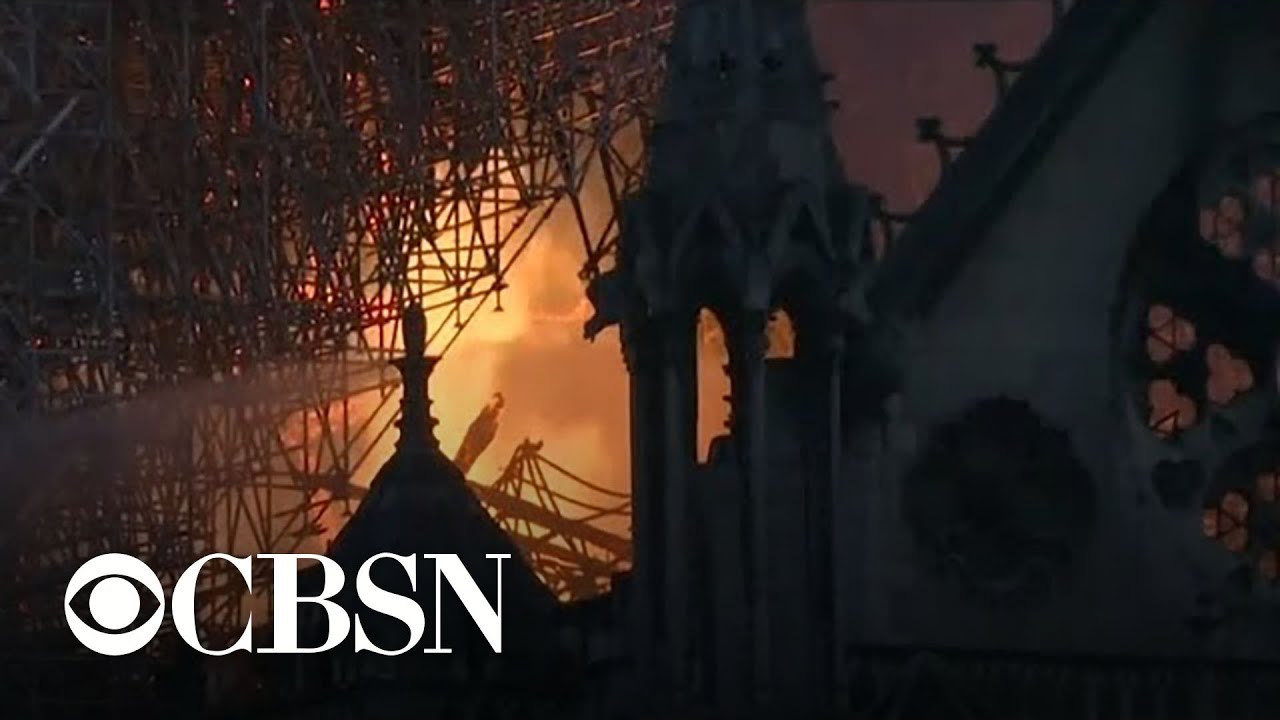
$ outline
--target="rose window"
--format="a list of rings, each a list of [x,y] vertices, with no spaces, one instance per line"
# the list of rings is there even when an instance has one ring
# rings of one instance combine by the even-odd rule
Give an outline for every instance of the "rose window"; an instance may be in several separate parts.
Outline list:
[[[1130,388],[1138,417],[1163,446],[1163,457],[1151,469],[1152,490],[1169,510],[1202,508],[1201,531],[1206,539],[1266,580],[1277,579],[1280,565],[1280,457],[1275,439],[1280,436],[1280,403],[1276,403],[1277,349],[1280,344],[1280,121],[1267,120],[1237,132],[1172,181],[1141,225],[1125,284],[1129,300],[1123,317],[1134,381]]]

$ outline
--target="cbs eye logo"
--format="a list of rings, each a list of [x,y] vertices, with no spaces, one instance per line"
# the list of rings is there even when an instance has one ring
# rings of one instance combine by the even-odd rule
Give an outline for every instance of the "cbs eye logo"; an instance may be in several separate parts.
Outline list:
[[[101,655],[120,656],[135,652],[148,644],[157,633],[162,623],[165,605],[163,588],[158,578],[141,560],[125,554],[105,554],[94,558],[82,565],[71,578],[64,599],[64,610],[69,627],[76,639],[88,649]],[[73,601],[81,590],[97,581],[89,591],[87,613],[100,630],[86,623],[72,606]],[[130,631],[125,629],[137,623],[144,603],[137,586],[145,588],[154,598],[157,605],[151,617]]]

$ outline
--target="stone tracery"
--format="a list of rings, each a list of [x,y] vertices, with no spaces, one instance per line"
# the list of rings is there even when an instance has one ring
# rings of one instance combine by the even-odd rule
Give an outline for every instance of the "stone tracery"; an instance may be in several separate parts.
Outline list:
[[[1133,292],[1142,300],[1131,316],[1140,323],[1141,349],[1133,352],[1138,377],[1136,402],[1150,432],[1163,443],[1165,458],[1151,470],[1152,486],[1166,508],[1178,509],[1193,502],[1201,505],[1201,535],[1269,581],[1280,572],[1280,548],[1271,529],[1279,515],[1276,463],[1268,459],[1277,449],[1268,425],[1276,410],[1276,349],[1280,334],[1274,320],[1280,297],[1280,121],[1267,117],[1233,133],[1195,169],[1195,176],[1176,183],[1155,206],[1140,243]],[[1215,479],[1204,489],[1203,473]],[[1194,464],[1196,473],[1180,472]]]

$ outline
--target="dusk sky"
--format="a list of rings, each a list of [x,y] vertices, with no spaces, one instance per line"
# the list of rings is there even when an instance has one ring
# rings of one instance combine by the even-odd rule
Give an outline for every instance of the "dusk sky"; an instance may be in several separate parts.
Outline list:
[[[1022,60],[1034,53],[1051,25],[1051,4],[1046,0],[827,0],[811,5],[812,27],[819,53],[828,71],[836,76],[830,95],[842,104],[832,122],[849,177],[886,195],[892,210],[911,210],[925,198],[936,181],[937,162],[932,147],[916,142],[915,118],[922,116],[941,116],[948,135],[971,135],[993,107],[995,92],[991,72],[974,66],[973,44],[985,42],[997,43],[1002,59]]]

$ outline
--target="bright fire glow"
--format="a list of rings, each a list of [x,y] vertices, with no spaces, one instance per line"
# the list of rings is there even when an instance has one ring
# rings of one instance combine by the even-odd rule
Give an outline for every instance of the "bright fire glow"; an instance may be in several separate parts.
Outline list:
[[[472,480],[485,483],[495,480],[520,442],[527,438],[544,441],[547,456],[591,482],[622,491],[629,487],[627,379],[616,331],[606,332],[593,343],[583,340],[583,326],[592,311],[578,276],[582,261],[581,233],[569,204],[562,201],[506,274],[500,309],[493,295],[483,302],[473,320],[446,351],[431,380],[432,413],[438,422],[436,433],[446,454],[454,455],[470,423],[498,391],[507,401],[495,439],[469,472]],[[444,330],[429,350],[438,353],[458,319],[449,305],[440,306],[449,296],[438,289],[446,279],[430,249],[426,230],[409,218],[375,227],[375,231],[422,234],[423,256],[410,269],[415,292],[423,296],[430,331]],[[353,481],[364,486],[394,450],[394,432],[381,439]],[[608,221],[608,202],[594,195],[590,177],[583,196],[590,221],[602,225]],[[449,254],[455,273],[483,275],[487,258]],[[365,331],[365,340],[386,347],[395,321]],[[502,218],[495,231],[492,220],[484,222],[484,233],[500,236],[511,229],[511,220]],[[373,392],[358,399],[362,414],[380,401]],[[471,220],[463,210],[453,222],[472,233]],[[385,407],[388,412],[398,406],[398,397]],[[403,345],[398,339],[392,345],[398,353]],[[464,315],[476,305],[465,303]],[[448,231],[439,244],[449,243]]]

